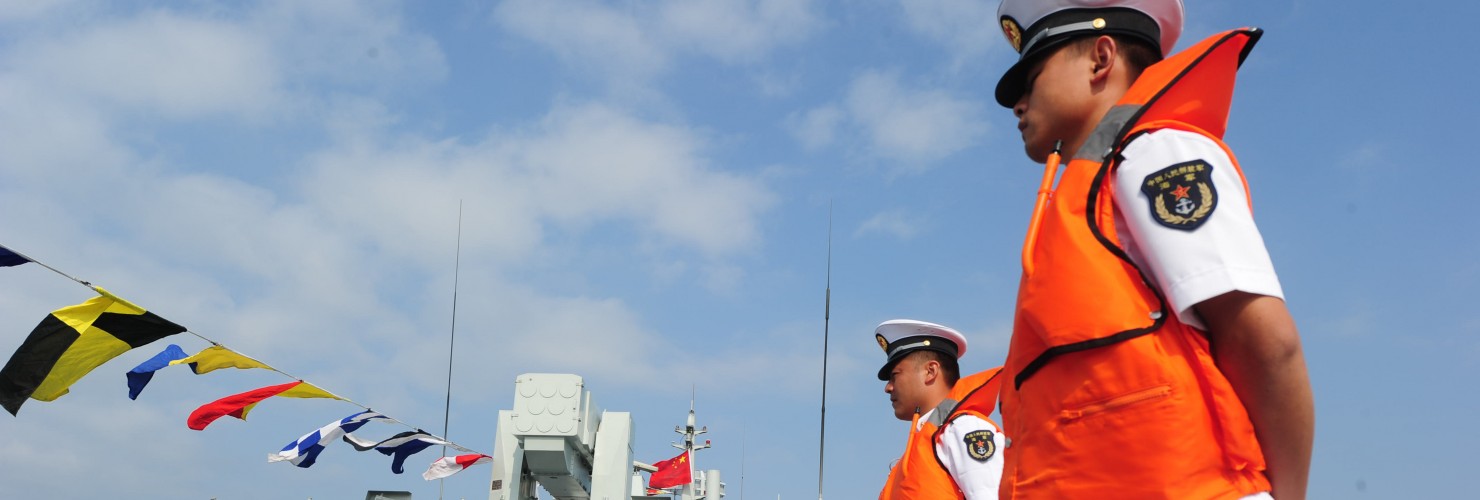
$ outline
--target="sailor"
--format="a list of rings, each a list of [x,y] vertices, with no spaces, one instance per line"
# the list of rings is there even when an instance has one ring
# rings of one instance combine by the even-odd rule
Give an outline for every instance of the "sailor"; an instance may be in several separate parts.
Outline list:
[[[904,454],[894,465],[880,496],[881,500],[938,499],[996,499],[1002,470],[1001,452],[1006,442],[999,427],[988,419],[995,405],[1000,367],[960,378],[958,360],[966,351],[966,339],[954,329],[933,323],[906,319],[884,321],[876,328],[875,338],[888,357],[877,375],[885,384],[896,418],[912,422]]]
[[[1000,28],[1019,58],[996,86],[996,102],[1012,110],[1030,159],[1046,163],[1043,187],[1050,188],[1061,157],[1068,162],[1055,188],[1042,190],[1029,227],[1012,336],[1001,385],[1001,418],[1013,442],[1006,450],[1001,498],[1135,498],[1300,500],[1305,497],[1314,425],[1312,394],[1298,334],[1252,212],[1241,167],[1223,140],[1236,71],[1263,32],[1253,28],[1229,30],[1172,54],[1184,24],[1181,0],[1002,0],[998,13]]]

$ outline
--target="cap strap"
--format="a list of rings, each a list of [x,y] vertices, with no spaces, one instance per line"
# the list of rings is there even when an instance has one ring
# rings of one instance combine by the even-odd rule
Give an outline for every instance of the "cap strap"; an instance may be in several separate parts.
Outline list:
[[[1095,21],[1085,21],[1046,29],[1034,35],[1023,47],[1019,54],[1028,54],[1034,45],[1050,37],[1070,32],[1084,30],[1095,29]]]
[[[892,358],[894,355],[902,350],[925,346],[928,341],[922,341],[914,343],[908,344],[898,346],[888,352],[888,357]]]

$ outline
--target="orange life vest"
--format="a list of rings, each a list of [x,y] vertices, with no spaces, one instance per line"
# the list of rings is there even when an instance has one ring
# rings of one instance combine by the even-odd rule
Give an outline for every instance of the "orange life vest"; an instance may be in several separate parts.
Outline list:
[[[989,416],[995,408],[997,396],[1000,392],[1001,377],[997,376],[1003,368],[997,367],[959,379],[943,402],[932,413],[930,419],[922,424],[917,413],[911,424],[911,430],[904,454],[893,467],[880,496],[880,500],[902,500],[964,498],[963,494],[935,453],[935,446],[947,424],[964,414],[970,414],[990,422]]]
[[[1012,441],[1006,450],[1000,498],[1160,498],[1193,499],[1234,498],[1269,490],[1262,455],[1245,408],[1215,364],[1204,335],[1179,321],[1162,294],[1124,252],[1114,222],[1113,176],[1119,150],[1143,131],[1170,128],[1199,133],[1222,145],[1236,69],[1262,32],[1255,28],[1221,33],[1146,69],[1070,161],[1041,216],[1036,238],[1027,245],[1011,344],[1003,375],[1001,401],[1004,429]]]

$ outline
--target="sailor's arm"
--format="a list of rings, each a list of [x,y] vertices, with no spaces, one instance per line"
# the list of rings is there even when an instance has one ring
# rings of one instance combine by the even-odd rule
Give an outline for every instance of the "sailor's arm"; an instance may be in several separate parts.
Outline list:
[[[969,500],[996,499],[1003,468],[1001,450],[1006,444],[999,428],[989,421],[967,413],[957,417],[946,425],[935,445],[935,453],[950,474],[957,486]]]
[[[1195,308],[1208,324],[1208,335],[1215,361],[1247,409],[1265,458],[1273,497],[1279,500],[1303,500],[1306,494],[1314,431],[1314,413],[1312,392],[1297,329],[1283,301],[1279,298],[1240,292],[1230,292],[1199,303]]]

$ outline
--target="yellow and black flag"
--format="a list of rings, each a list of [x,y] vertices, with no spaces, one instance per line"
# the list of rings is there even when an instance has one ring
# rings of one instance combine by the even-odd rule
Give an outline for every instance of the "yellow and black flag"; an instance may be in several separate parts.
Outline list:
[[[68,392],[70,386],[95,368],[130,349],[146,345],[158,339],[185,331],[182,327],[98,288],[102,295],[80,304],[56,310],[46,317],[30,334],[0,371],[0,405],[15,416],[27,397],[42,401],[52,401]]]

